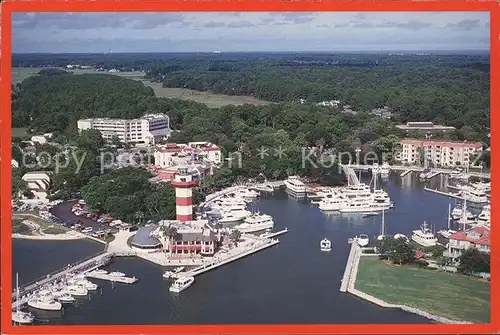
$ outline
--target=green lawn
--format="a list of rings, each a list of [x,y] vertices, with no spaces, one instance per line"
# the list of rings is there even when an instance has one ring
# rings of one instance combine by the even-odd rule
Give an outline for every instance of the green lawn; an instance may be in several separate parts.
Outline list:
[[[411,266],[397,267],[390,266],[374,257],[361,256],[356,282],[356,289],[390,303],[404,305],[420,309],[429,313],[451,319],[469,321],[479,323],[490,323],[490,283],[481,280],[456,274],[452,274],[416,268]]]

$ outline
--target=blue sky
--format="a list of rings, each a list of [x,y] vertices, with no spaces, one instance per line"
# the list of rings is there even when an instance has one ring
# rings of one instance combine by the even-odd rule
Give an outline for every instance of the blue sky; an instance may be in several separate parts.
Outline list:
[[[489,12],[369,12],[289,13],[275,12],[271,13],[17,13],[13,14],[13,49],[14,53],[35,52],[156,52],[253,51],[390,51],[421,50],[489,50]]]

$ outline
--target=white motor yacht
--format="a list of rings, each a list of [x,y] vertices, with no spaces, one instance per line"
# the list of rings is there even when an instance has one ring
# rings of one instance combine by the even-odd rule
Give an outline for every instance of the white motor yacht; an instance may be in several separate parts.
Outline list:
[[[327,198],[323,198],[318,204],[319,209],[323,211],[338,211],[343,207],[346,200],[341,197],[337,196],[335,197]]]
[[[98,285],[92,282],[85,279],[80,279],[75,282],[75,284],[83,287],[89,291],[94,291],[98,289]]]
[[[28,301],[28,306],[36,309],[54,311],[58,311],[62,309],[62,304],[55,300],[51,292],[47,290],[42,290],[31,297]]]
[[[112,271],[114,272],[110,272],[108,275],[110,276],[117,277],[125,277],[126,275],[127,274],[120,272],[116,271]]]
[[[71,294],[67,293],[63,293],[63,294],[56,296],[57,301],[58,301],[64,304],[69,304],[75,302],[76,300]]]
[[[264,214],[255,213],[245,219],[243,223],[238,225],[234,227],[235,230],[239,230],[242,233],[250,233],[257,232],[265,230],[269,230],[274,227],[274,223],[273,219],[270,215]]]
[[[387,210],[392,207],[390,203],[377,203],[371,199],[365,199],[355,197],[357,198],[352,198],[345,202],[343,206],[338,210],[342,213],[358,213],[375,212],[379,212],[383,210]]]
[[[485,192],[481,190],[475,189],[470,189],[472,190],[463,191],[462,193],[467,197],[467,201],[478,204],[483,204],[488,203],[488,198]]]
[[[251,212],[250,212],[246,210],[236,210],[238,211],[221,212],[221,217],[218,221],[220,222],[218,223],[224,224],[237,223],[242,221],[247,217],[251,215]]]
[[[456,220],[460,219],[464,216],[463,212],[464,210],[462,205],[461,205],[453,208],[451,215],[452,219]],[[470,211],[466,210],[465,217],[469,220],[474,220],[474,216]]]
[[[73,296],[84,296],[88,295],[88,291],[84,286],[80,285],[72,284],[74,285],[69,285],[66,290],[67,293]]]
[[[491,205],[488,204],[483,207],[481,213],[477,216],[478,223],[483,224],[489,224],[491,219]]]
[[[170,286],[169,291],[172,292],[179,293],[191,286],[195,280],[194,277],[182,277],[178,279]]]
[[[235,192],[235,197],[239,197],[245,199],[255,199],[259,197],[259,193],[253,190],[247,189],[241,189]]]
[[[437,243],[437,239],[435,236],[428,227],[427,223],[424,221],[420,227],[420,229],[418,230],[413,231],[412,238],[413,241],[422,246],[427,247],[435,246]]]
[[[364,247],[366,247],[369,243],[369,239],[368,235],[364,234],[360,234],[356,239],[356,243],[357,242],[359,246]]]
[[[300,181],[299,177],[295,176],[289,176],[287,180],[283,181],[287,189],[295,193],[306,193],[306,188],[305,184],[301,181]]]
[[[97,270],[93,270],[92,273],[95,274],[103,274],[105,275],[109,273],[105,270],[101,269],[95,269]]]
[[[325,238],[324,239],[320,241],[320,250],[323,251],[331,251],[331,241]]]

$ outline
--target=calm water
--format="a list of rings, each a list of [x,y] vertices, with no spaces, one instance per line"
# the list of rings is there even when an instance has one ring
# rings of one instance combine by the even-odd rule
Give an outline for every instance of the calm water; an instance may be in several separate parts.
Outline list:
[[[381,217],[362,218],[358,215],[343,216],[339,215],[326,216],[306,201],[295,200],[283,193],[274,197],[261,199],[257,205],[260,211],[274,216],[277,230],[288,227],[290,232],[280,237],[281,244],[197,277],[192,287],[178,295],[168,292],[169,282],[161,278],[164,270],[160,267],[139,259],[117,259],[108,268],[118,270],[140,279],[135,285],[117,284],[95,281],[102,287],[102,291],[80,300],[76,306],[66,308],[64,313],[34,311],[38,319],[53,324],[222,324],[263,323],[431,323],[427,319],[398,310],[384,309],[350,295],[340,293],[339,288],[349,250],[347,239],[357,234],[364,233],[374,237],[379,234]],[[403,181],[399,180],[384,183],[383,188],[387,190],[395,204],[395,208],[386,214],[387,232],[410,234],[424,220],[436,224],[436,230],[446,226],[446,221],[449,199],[423,191],[422,187],[415,185],[415,177],[407,176]],[[82,241],[56,242],[22,241],[14,240],[14,271],[19,271],[22,281],[32,280],[40,275],[98,251],[101,246]],[[319,241],[325,237],[331,240],[333,249],[331,253],[322,253],[319,249]],[[443,182],[437,179],[431,187],[437,187]]]

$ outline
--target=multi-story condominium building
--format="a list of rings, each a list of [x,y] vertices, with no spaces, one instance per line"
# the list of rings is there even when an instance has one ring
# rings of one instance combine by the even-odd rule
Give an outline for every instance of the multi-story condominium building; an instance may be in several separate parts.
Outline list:
[[[469,230],[468,230],[455,233],[450,236],[448,246],[448,250],[444,252],[444,256],[452,258],[455,262],[461,256],[464,251],[470,248],[475,248],[483,252],[490,253],[490,229],[485,226],[478,226]]]
[[[482,153],[482,144],[478,142],[465,142],[443,141],[437,141],[414,139],[403,139],[400,143],[402,147],[402,150],[399,155],[399,159],[402,163],[415,164],[421,163],[423,158],[425,163],[431,162],[434,166],[448,167],[459,166],[468,166],[472,165],[474,155]]]
[[[123,119],[101,118],[84,119],[79,120],[77,124],[79,131],[83,130],[94,129],[99,130],[105,140],[110,140],[116,135],[123,143],[142,144],[155,144],[169,137],[171,132],[169,125],[169,117],[164,114],[149,114],[137,119]]]

